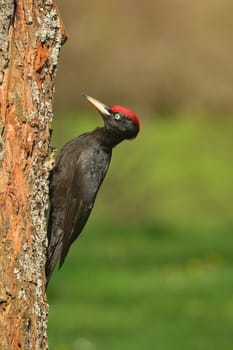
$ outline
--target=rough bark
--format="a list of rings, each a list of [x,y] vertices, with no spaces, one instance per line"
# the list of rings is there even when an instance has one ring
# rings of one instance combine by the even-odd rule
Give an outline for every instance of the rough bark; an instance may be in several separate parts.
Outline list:
[[[48,159],[50,130],[54,90],[54,83],[60,47],[67,37],[55,3],[51,0],[0,0],[0,177],[0,330],[0,350],[7,350],[47,349],[47,303],[45,291],[45,277],[44,272],[46,243],[46,222],[45,215],[48,197],[48,175],[50,168],[50,163]]]

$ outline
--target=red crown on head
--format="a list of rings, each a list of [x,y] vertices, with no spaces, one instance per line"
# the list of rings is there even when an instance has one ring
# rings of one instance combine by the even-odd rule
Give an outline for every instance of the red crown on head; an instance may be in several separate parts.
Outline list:
[[[111,111],[112,111],[116,113],[118,112],[121,113],[129,118],[133,121],[133,123],[137,125],[138,129],[140,129],[140,123],[139,119],[135,113],[131,110],[124,107],[118,106],[112,106],[110,107]]]

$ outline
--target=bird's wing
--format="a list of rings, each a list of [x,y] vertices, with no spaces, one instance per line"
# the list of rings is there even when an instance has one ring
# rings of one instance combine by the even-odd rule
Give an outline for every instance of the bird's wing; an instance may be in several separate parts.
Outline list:
[[[70,246],[74,241],[80,234],[87,221],[91,211],[91,208],[86,205],[84,201],[80,200],[78,198],[74,198],[71,193],[68,199],[67,208],[67,213],[65,217],[64,230],[62,245],[62,249],[61,254],[59,267],[61,267],[64,262],[66,256],[68,252]]]
[[[62,245],[62,249],[60,261],[60,267],[62,266],[70,246],[79,235],[86,223],[92,209],[97,193],[107,169],[103,172],[96,171],[96,167],[98,167],[98,158],[89,153],[94,151],[92,150],[87,150],[81,153],[76,165],[74,174],[72,184],[68,190],[66,200],[66,211],[64,221],[64,231]],[[90,159],[92,159],[92,164],[90,164]]]

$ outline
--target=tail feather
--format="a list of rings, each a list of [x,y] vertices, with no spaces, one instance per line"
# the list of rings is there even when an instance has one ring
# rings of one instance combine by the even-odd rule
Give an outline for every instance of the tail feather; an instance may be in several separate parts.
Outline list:
[[[54,248],[52,252],[50,251],[48,251],[48,255],[49,253],[51,254],[47,256],[46,268],[45,273],[46,271],[46,275],[47,285],[53,272],[60,257],[62,246],[61,242],[54,247]]]
[[[47,260],[45,270],[47,282],[47,286],[51,276],[61,256],[62,246],[63,230],[61,229],[62,225],[62,216],[60,211],[59,211],[51,205],[49,218],[48,225],[47,235],[48,239],[47,256]]]
[[[48,239],[47,258],[45,270],[47,282],[46,287],[55,268],[57,263],[59,260],[61,256],[62,246],[62,231],[58,226],[53,223],[54,224],[50,226],[51,220],[48,225]]]

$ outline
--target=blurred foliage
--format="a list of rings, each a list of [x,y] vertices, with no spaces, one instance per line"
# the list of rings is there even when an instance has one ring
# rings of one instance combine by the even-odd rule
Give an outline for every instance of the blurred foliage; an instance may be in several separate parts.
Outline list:
[[[233,121],[224,117],[213,119],[209,116],[194,115],[187,118],[177,115],[173,118],[143,122],[141,132],[136,140],[119,145],[114,151],[112,163],[87,226],[78,240],[72,247],[66,262],[61,271],[55,273],[49,285],[48,300],[50,305],[49,322],[50,350],[135,350],[160,348],[164,350],[226,350],[231,349],[233,341],[232,325],[233,319],[233,275],[232,234],[233,188],[232,184],[233,172],[232,154],[233,142],[232,133]],[[68,114],[55,118],[52,144],[59,147],[69,139],[102,124],[100,117],[91,118],[87,115]]]
[[[80,94],[86,92],[100,99],[104,99],[106,103],[126,105],[146,115],[164,114],[175,111],[210,111],[216,113],[220,111],[233,112],[233,81],[232,64],[233,46],[232,39],[233,23],[232,18],[233,4],[232,0],[161,0],[157,1],[149,0],[142,1],[120,0],[79,1],[73,0],[66,1],[58,0],[58,4],[70,38],[62,49],[56,88],[56,102],[57,110],[72,110],[81,105]]]
[[[233,270],[232,248],[233,240],[232,232],[226,230],[200,232],[190,228],[184,230],[154,225],[124,225],[102,224],[98,225],[91,223],[76,245],[72,250],[64,268],[54,276],[49,289],[50,312],[49,317],[50,350],[110,350],[135,350],[160,348],[166,350],[219,350],[217,349],[230,350],[233,342],[232,324],[233,320],[233,300],[232,296],[233,284],[232,276]]]

